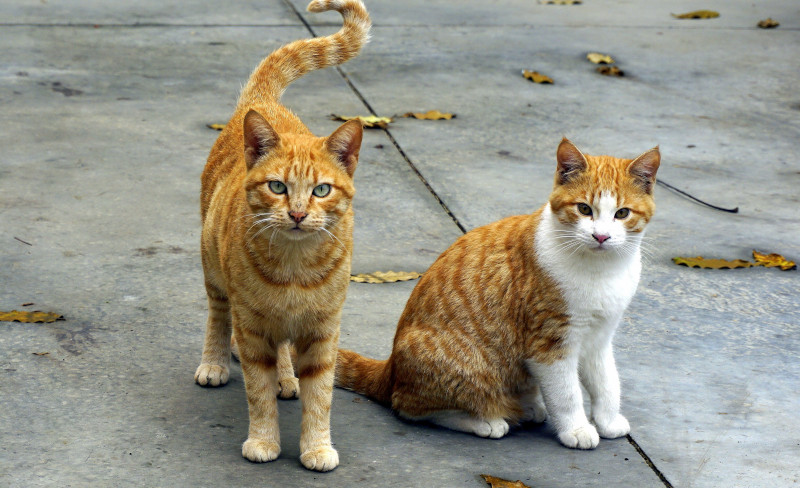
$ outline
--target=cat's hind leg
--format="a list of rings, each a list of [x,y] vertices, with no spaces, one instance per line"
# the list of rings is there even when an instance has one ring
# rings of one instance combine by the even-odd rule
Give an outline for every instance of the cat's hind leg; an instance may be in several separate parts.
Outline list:
[[[540,388],[534,383],[531,387],[520,396],[520,402],[523,412],[521,419],[522,422],[526,422],[541,423],[545,421],[548,415],[541,392]]]
[[[434,424],[453,430],[470,433],[480,437],[498,439],[506,435],[509,431],[509,425],[503,418],[487,419],[480,419],[464,411],[454,411],[450,410],[437,412],[416,420],[426,420]]]
[[[231,352],[231,324],[230,305],[227,297],[223,292],[213,285],[206,283],[209,310],[204,345],[201,362],[194,375],[195,382],[200,385],[213,387],[225,385],[229,378],[229,368]]]
[[[282,399],[295,399],[299,398],[300,387],[298,378],[294,376],[294,371],[292,359],[292,347],[288,341],[279,346],[277,364],[278,372],[278,384],[279,388],[278,397]]]

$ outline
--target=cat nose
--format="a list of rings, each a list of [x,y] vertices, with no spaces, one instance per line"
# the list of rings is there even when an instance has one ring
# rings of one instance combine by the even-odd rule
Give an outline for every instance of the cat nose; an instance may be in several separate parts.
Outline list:
[[[610,235],[602,234],[592,234],[595,240],[596,240],[601,244],[610,238]]]
[[[290,211],[289,214],[292,219],[297,223],[300,223],[307,215],[308,214],[304,212]]]

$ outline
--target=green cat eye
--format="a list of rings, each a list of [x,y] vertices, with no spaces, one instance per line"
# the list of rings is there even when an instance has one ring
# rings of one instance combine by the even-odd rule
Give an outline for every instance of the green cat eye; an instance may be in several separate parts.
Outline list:
[[[620,220],[624,219],[628,217],[631,211],[627,208],[620,208],[615,214],[615,219],[619,219]]]
[[[589,216],[593,215],[592,214],[592,210],[590,206],[584,203],[579,203],[577,206],[579,211],[582,215]]]
[[[286,185],[283,183],[279,181],[270,181],[268,185],[270,190],[274,193],[277,194],[281,194],[286,193],[287,189]]]
[[[332,187],[328,184],[323,183],[315,187],[312,192],[314,196],[321,198],[327,196],[330,192]]]

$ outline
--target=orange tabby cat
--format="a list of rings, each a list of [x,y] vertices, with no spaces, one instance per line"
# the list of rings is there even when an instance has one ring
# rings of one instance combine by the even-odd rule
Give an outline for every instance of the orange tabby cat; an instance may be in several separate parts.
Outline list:
[[[383,361],[368,359],[348,350],[340,350],[337,361],[337,384],[390,405],[399,415],[486,437],[501,438],[513,423],[523,420],[544,421],[548,414],[561,442],[567,447],[596,448],[600,437],[615,438],[629,433],[629,423],[619,412],[620,387],[611,347],[612,336],[635,291],[640,275],[640,246],[645,226],[654,214],[653,186],[661,158],[657,147],[633,160],[586,156],[565,138],[558,147],[555,186],[547,204],[531,215],[513,216],[473,230],[460,238],[426,271],[413,291],[398,324],[391,356]],[[584,412],[580,386],[581,382],[592,397],[592,424]]]
[[[209,311],[202,361],[195,374],[197,384],[216,387],[228,381],[232,331],[241,361],[249,409],[249,433],[241,454],[254,463],[275,460],[281,451],[276,396],[289,397],[299,394],[302,402],[301,463],[308,469],[327,472],[338,466],[338,456],[330,441],[330,411],[341,311],[349,282],[352,245],[354,177],[363,132],[359,121],[346,122],[326,138],[315,137],[296,116],[277,101],[288,84],[309,71],[343,63],[357,54],[368,38],[370,19],[360,0],[314,0],[307,8],[312,11],[338,10],[344,18],[343,28],[332,36],[293,42],[272,53],[258,66],[244,88],[234,114],[213,147],[202,177],[201,211],[203,220],[202,256]],[[289,344],[296,350],[299,382],[294,378]]]

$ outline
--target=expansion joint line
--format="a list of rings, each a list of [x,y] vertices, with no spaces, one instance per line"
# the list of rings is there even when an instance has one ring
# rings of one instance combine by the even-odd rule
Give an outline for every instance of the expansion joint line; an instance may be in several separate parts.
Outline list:
[[[464,235],[467,231],[465,228],[434,189],[401,147],[388,128],[382,129],[386,135],[405,161],[446,213],[460,230]],[[340,66],[336,66],[335,68],[351,90],[359,99],[371,115],[378,116],[371,105],[350,79]],[[295,14],[312,36],[317,37],[317,34],[313,28],[289,0],[284,0],[284,2]]]

